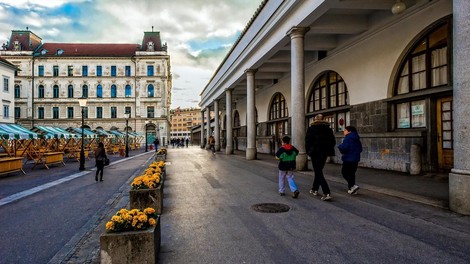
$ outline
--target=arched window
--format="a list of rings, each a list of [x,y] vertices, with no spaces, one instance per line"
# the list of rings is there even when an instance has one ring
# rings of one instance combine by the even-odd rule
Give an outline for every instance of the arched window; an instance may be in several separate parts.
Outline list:
[[[148,87],[148,97],[154,97],[154,86],[151,84],[149,84]]]
[[[82,88],[82,97],[84,98],[88,98],[88,87],[87,85],[83,85]]]
[[[53,88],[53,98],[59,98],[59,87],[58,85],[54,85]]]
[[[346,126],[350,124],[349,103],[347,87],[342,77],[337,73],[333,71],[327,71],[317,77],[308,96],[307,107],[307,124],[310,124],[316,114],[321,113],[324,115],[325,120],[329,121],[332,129],[335,131],[343,131]]]
[[[44,86],[43,85],[39,85],[38,90],[38,98],[44,98],[45,93],[44,88]]]
[[[270,104],[269,113],[268,130],[269,135],[274,136],[279,140],[285,135],[288,134],[288,110],[285,98],[281,93],[276,93],[273,97]]]
[[[20,86],[19,85],[15,85],[14,92],[14,97],[16,98],[20,98],[21,92]]]
[[[236,109],[233,114],[233,127],[232,129],[233,137],[235,137],[235,138],[240,136],[240,134],[241,126],[239,113]],[[236,145],[235,148],[236,150]]]
[[[73,85],[68,85],[68,98],[73,98],[74,96],[74,92]]]
[[[97,90],[96,97],[98,98],[102,98],[103,96],[103,89],[101,84],[98,84],[97,86]]]
[[[116,85],[112,84],[114,85],[111,85],[111,98],[116,98],[117,96],[117,89]]]
[[[125,87],[125,97],[131,97],[132,92],[131,91],[131,87],[128,83]]]

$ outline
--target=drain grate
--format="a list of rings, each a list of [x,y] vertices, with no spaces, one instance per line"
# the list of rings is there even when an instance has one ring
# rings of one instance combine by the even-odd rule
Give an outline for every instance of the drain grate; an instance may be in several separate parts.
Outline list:
[[[290,210],[290,208],[288,205],[277,203],[263,203],[259,204],[256,204],[251,206],[252,209],[258,212],[271,213],[279,213],[286,212]]]

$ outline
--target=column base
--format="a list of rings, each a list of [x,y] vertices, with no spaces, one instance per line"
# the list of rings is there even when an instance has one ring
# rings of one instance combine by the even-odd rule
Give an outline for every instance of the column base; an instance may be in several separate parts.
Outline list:
[[[296,158],[296,170],[303,171],[309,170],[308,169],[308,158],[306,153],[299,153],[297,157]]]
[[[233,147],[231,146],[226,146],[226,147],[225,151],[227,155],[233,154]]]
[[[249,160],[253,160],[257,159],[257,149],[255,148],[247,148],[246,151],[246,159]]]
[[[462,214],[466,215],[470,215],[470,174],[464,174],[453,172],[449,173],[449,206],[452,211]]]

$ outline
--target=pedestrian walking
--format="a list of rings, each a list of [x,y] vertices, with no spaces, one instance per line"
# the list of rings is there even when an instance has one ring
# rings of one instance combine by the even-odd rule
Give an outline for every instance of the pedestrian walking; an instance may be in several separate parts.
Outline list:
[[[292,196],[294,199],[298,198],[300,193],[296,184],[294,180],[294,176],[293,172],[296,168],[296,157],[299,153],[298,149],[291,145],[289,136],[284,136],[282,139],[282,145],[276,153],[276,157],[279,161],[278,167],[279,171],[278,175],[279,177],[279,194],[284,197],[285,193],[285,183],[286,178],[290,189],[293,194]]]
[[[158,151],[159,141],[158,137],[157,139],[156,137],[153,143],[155,148],[156,153]]]
[[[356,194],[359,188],[355,181],[356,173],[360,159],[360,155],[362,151],[362,145],[357,130],[354,126],[347,126],[343,132],[345,137],[340,145],[337,146],[342,156],[341,158],[343,163],[342,166],[342,175],[348,184],[348,193],[352,195],[352,194]]]
[[[104,145],[101,141],[100,143],[99,141],[98,146],[94,151],[95,160],[97,169],[96,171],[95,180],[98,181],[98,175],[100,175],[100,181],[103,181],[103,177],[105,161],[107,159],[106,150],[104,147]]]
[[[324,120],[322,114],[315,115],[314,121],[310,126],[307,131],[305,140],[307,153],[311,158],[314,171],[314,179],[311,190],[308,192],[314,196],[318,195],[320,185],[323,193],[322,200],[327,201],[332,199],[330,190],[327,182],[324,176],[323,171],[326,161],[329,156],[334,156],[335,154],[334,148],[336,144],[336,140],[333,132],[328,122]]]
[[[213,135],[210,135],[209,138],[209,144],[211,151],[212,149],[212,154],[215,155],[215,139]]]

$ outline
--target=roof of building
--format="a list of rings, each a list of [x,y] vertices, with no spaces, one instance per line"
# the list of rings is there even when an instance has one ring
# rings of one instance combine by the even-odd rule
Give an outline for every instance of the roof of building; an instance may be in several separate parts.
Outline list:
[[[15,66],[15,65],[11,63],[7,60],[0,57],[0,64],[18,71],[21,70]]]
[[[135,54],[136,51],[140,50],[140,44],[100,44],[78,43],[44,43],[41,47],[39,51],[41,52],[45,50],[48,52],[42,55],[45,56],[68,56],[91,57],[103,56],[106,57],[129,57]]]

